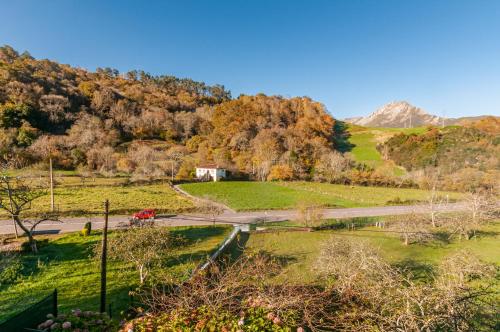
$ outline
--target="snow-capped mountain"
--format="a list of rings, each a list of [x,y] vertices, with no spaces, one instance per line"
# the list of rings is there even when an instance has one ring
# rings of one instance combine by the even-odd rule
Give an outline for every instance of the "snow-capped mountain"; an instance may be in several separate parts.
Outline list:
[[[347,119],[344,121],[358,125],[370,127],[385,127],[406,128],[430,125],[436,125],[436,126],[449,123],[448,119],[429,114],[422,109],[414,106],[405,101],[394,101],[383,106],[368,116],[364,117],[356,117]]]

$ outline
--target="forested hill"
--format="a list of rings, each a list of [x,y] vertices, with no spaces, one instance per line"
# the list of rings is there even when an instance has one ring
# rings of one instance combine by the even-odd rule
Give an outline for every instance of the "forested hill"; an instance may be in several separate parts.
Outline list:
[[[121,75],[117,70],[106,68],[92,72],[47,60],[36,60],[27,53],[20,54],[9,46],[0,47],[0,161],[9,161],[12,167],[43,165],[50,154],[59,168],[95,171],[103,173],[130,172],[140,175],[163,174],[174,164],[179,177],[189,177],[196,162],[213,162],[237,172],[246,172],[266,177],[272,165],[285,164],[296,178],[308,177],[319,155],[335,150],[335,121],[326,111],[323,105],[305,97],[287,99],[277,96],[242,96],[232,100],[230,92],[221,85],[209,85],[189,79],[181,79],[171,76],[153,76],[142,71],[132,71]]]
[[[410,171],[424,170],[428,172],[432,171],[437,177],[442,179],[446,188],[461,190],[469,190],[468,186],[473,187],[492,187],[497,186],[500,167],[500,118],[488,117],[478,121],[466,123],[462,126],[452,126],[441,129],[434,127],[421,134],[406,134],[402,133],[394,136],[377,148],[386,159],[390,159]]]

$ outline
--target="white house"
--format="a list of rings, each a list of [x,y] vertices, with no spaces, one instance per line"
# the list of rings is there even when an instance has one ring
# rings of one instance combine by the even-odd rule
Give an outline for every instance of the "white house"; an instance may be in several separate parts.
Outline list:
[[[226,178],[226,169],[218,167],[217,165],[212,165],[208,164],[206,165],[200,165],[196,167],[196,175],[197,179],[202,180],[212,180],[215,182],[220,180],[221,179]]]

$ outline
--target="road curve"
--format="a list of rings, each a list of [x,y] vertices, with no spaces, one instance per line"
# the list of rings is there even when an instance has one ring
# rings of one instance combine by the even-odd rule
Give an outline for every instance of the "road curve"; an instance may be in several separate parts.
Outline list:
[[[416,213],[421,214],[429,211],[429,207],[425,205],[411,205],[407,206],[390,206],[355,208],[349,208],[327,209],[323,210],[323,219],[336,218],[345,218],[379,216],[398,215]],[[227,211],[218,217],[216,223],[225,224],[246,224],[258,221],[267,222],[271,222],[288,220],[296,218],[297,214],[297,210],[269,210],[265,211],[240,212]],[[70,217],[62,218],[60,222],[47,222],[40,224],[37,228],[37,232],[55,233],[53,234],[80,231],[86,222],[91,221],[93,229],[102,229],[104,223],[103,217],[95,216],[93,217]],[[208,215],[183,214],[178,215],[171,215],[159,216],[156,221],[157,225],[164,226],[192,226],[213,225],[212,219]],[[109,216],[109,229],[115,229],[128,222],[128,216]],[[439,207],[440,212],[452,212],[465,210],[466,206],[462,203],[452,203]],[[14,229],[12,220],[0,220],[0,234],[14,234]]]

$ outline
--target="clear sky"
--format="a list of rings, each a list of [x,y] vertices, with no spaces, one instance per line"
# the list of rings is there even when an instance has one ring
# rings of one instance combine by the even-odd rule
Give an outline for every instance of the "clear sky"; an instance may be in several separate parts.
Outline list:
[[[284,0],[264,1],[238,0],[116,1],[64,0],[28,1],[0,0],[0,44],[8,44],[20,51],[28,50],[35,58],[46,58],[93,70],[97,67],[114,67],[122,72],[134,69],[142,69],[153,74],[171,74],[224,85],[231,90],[233,95],[262,93],[289,96],[307,96],[324,103],[334,116],[340,118],[371,113],[378,107],[393,100],[406,100],[435,114],[451,117],[484,114],[500,115],[500,0],[445,1],[359,0],[302,1]]]

